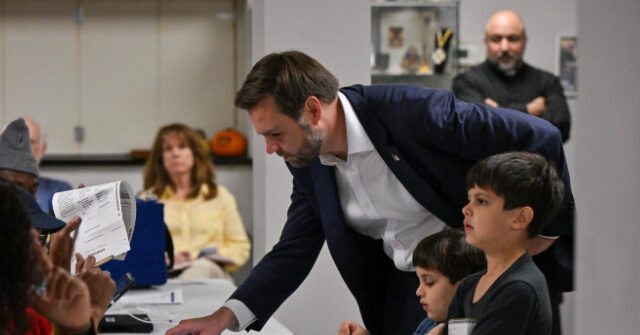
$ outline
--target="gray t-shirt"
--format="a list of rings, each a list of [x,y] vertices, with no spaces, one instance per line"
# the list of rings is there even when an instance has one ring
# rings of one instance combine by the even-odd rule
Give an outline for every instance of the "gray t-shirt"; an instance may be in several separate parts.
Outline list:
[[[545,277],[534,263],[529,255],[525,253],[500,276],[477,302],[473,304],[473,297],[479,279],[485,274],[486,270],[473,274],[465,278],[456,291],[448,312],[448,320],[461,318],[475,319],[475,325],[471,334],[476,335],[484,334],[527,335],[540,335],[551,334],[552,320],[552,314]]]

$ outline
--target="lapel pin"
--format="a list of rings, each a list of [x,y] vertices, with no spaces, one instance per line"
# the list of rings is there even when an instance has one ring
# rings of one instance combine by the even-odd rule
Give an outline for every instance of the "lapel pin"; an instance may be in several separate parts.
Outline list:
[[[395,161],[400,161],[400,158],[395,154],[391,154],[391,155]]]

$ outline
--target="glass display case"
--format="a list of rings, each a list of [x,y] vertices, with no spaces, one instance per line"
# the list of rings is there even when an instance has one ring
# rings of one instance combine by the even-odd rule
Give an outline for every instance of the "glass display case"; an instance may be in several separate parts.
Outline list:
[[[371,2],[371,27],[372,47],[371,62],[372,84],[395,83],[405,83],[437,88],[450,89],[452,79],[457,70],[458,64],[457,58],[459,25],[459,5],[457,1],[411,2],[389,1],[389,2]]]

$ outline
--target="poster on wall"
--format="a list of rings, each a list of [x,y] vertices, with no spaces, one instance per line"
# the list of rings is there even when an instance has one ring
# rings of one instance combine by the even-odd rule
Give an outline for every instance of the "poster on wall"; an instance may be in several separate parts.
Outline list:
[[[565,95],[570,96],[575,96],[578,90],[577,83],[577,37],[570,35],[558,35],[558,50],[557,61],[558,67],[557,71],[560,82],[564,90]]]

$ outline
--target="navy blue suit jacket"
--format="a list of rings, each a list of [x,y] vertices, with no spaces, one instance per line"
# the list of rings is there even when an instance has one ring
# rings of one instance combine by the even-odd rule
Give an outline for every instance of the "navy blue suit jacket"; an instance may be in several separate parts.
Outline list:
[[[461,209],[468,202],[465,181],[466,173],[473,163],[492,154],[516,150],[540,153],[555,163],[566,186],[563,208],[543,230],[542,235],[567,237],[573,233],[573,201],[560,133],[555,127],[543,119],[510,110],[498,110],[484,105],[467,103],[457,100],[453,94],[447,91],[404,85],[366,86],[356,85],[341,89],[352,105],[361,123],[378,152],[401,183],[420,204],[452,228],[461,228],[463,219]],[[334,168],[322,165],[318,161],[306,168],[289,168],[293,176],[293,190],[287,220],[278,243],[256,266],[249,277],[234,293],[231,298],[243,301],[258,318],[250,329],[260,329],[285,299],[296,290],[309,273],[325,241],[336,265],[347,286],[356,299],[366,326],[373,333],[389,332],[390,328],[383,324],[388,307],[390,285],[397,285],[383,273],[396,270],[382,251],[382,243],[356,233],[345,224],[335,184]],[[570,288],[572,263],[559,263],[554,251],[557,242],[545,254],[549,254],[547,271],[557,271],[559,266],[565,269],[558,281],[561,288]],[[415,296],[417,280],[405,292],[413,298],[416,311],[420,307]],[[402,311],[390,318],[402,320]],[[422,317],[410,322],[418,322],[424,318],[424,312],[420,311]],[[561,261],[572,261],[570,257]]]

